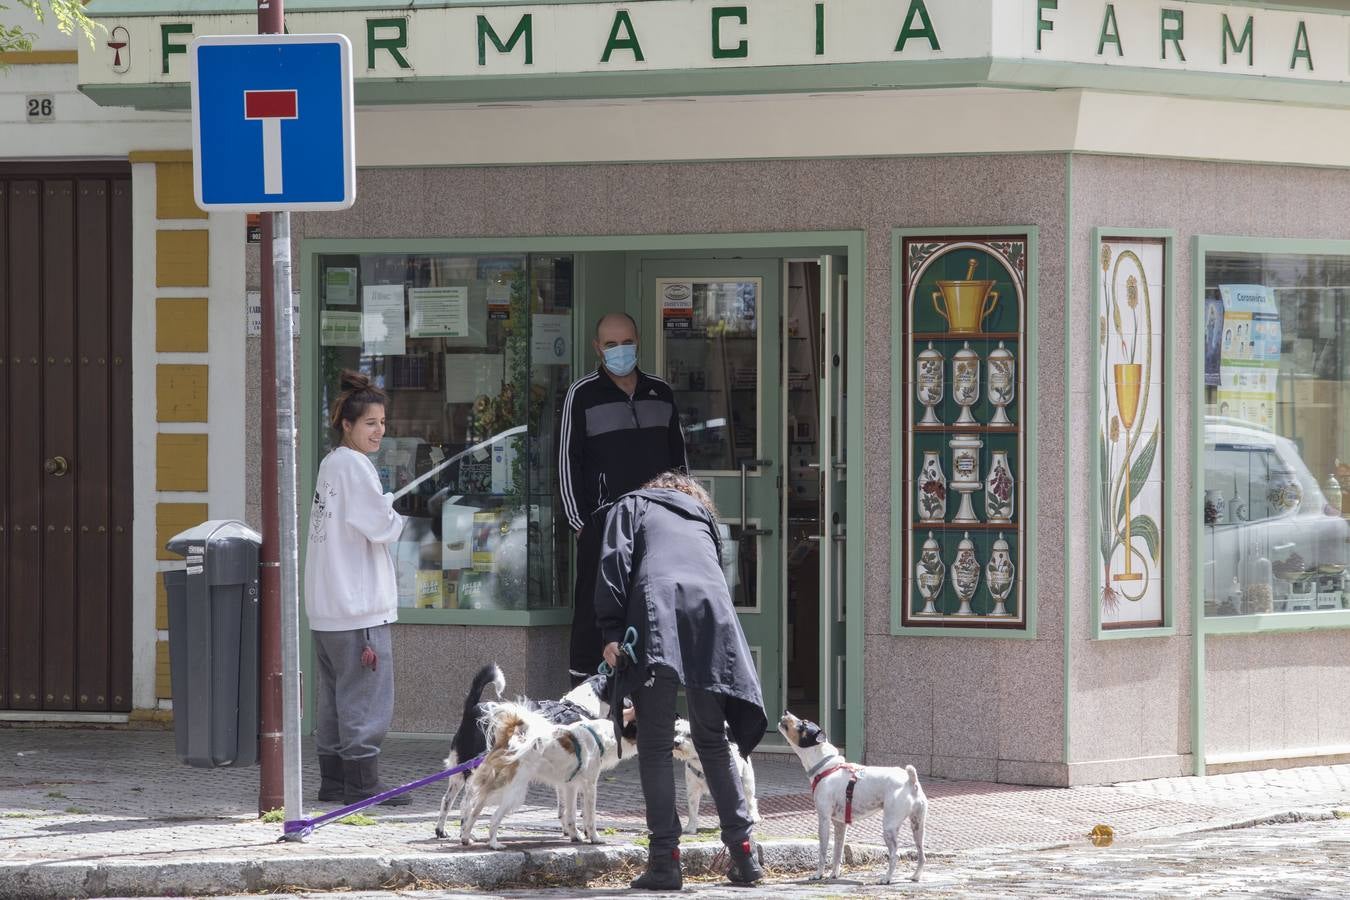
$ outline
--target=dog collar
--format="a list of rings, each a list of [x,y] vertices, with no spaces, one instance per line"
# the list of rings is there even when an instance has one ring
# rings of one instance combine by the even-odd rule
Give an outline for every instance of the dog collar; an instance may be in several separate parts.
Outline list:
[[[817,771],[832,763],[836,763],[836,769],[838,765],[837,761],[842,761],[842,757],[837,755],[830,757],[824,758],[806,772],[809,779],[814,776]]]

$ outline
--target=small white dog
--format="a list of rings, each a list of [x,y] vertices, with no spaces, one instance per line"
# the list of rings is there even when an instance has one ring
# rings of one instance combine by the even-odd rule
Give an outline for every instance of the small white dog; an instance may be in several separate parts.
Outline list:
[[[490,822],[489,845],[492,849],[505,849],[497,836],[501,820],[521,804],[531,783],[545,784],[556,788],[561,802],[560,817],[565,835],[574,841],[579,840],[575,813],[578,794],[582,795],[584,835],[590,843],[600,843],[596,821],[596,795],[600,775],[618,765],[621,761],[612,723],[607,720],[582,720],[568,725],[557,725],[519,703],[488,703],[483,728],[491,748],[466,788],[465,813],[461,823],[461,844],[472,844],[472,830],[487,803],[495,801],[497,805]],[[635,726],[629,725],[622,740],[625,757],[636,756]]]
[[[689,722],[682,718],[676,718],[673,757],[685,763],[685,785],[689,811],[688,822],[684,830],[685,834],[695,834],[698,830],[701,800],[710,791],[693,741]],[[761,819],[757,804],[755,775],[751,760],[741,755],[738,748],[728,738],[729,750],[742,784],[749,816],[752,822],[758,823]]]
[[[924,837],[927,801],[912,764],[902,768],[854,765],[847,762],[817,725],[786,712],[780,720],[778,729],[792,747],[807,771],[818,815],[819,858],[814,880],[823,879],[832,822],[834,835],[833,879],[839,879],[847,826],[855,819],[883,811],[883,834],[889,853],[889,867],[881,883],[890,884],[897,864],[899,826],[908,817],[917,851],[917,861],[911,880],[918,881],[925,862]]]

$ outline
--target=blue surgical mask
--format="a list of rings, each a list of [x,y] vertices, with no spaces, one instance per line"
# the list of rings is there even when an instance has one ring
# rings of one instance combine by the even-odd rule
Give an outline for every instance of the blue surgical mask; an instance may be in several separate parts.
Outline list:
[[[610,373],[618,377],[623,377],[632,372],[636,365],[638,349],[635,344],[625,344],[606,348],[603,352],[604,364]]]

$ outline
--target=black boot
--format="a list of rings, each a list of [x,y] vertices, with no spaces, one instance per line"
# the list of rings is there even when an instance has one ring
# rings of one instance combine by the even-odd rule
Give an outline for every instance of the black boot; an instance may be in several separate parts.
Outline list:
[[[764,878],[764,871],[757,859],[757,849],[749,840],[745,840],[738,846],[728,847],[731,863],[726,875],[733,884],[742,885],[752,885]]]
[[[338,801],[344,798],[344,780],[343,764],[341,758],[334,754],[318,753],[319,768],[321,779],[317,797],[320,802]]]
[[[646,871],[629,885],[634,889],[647,890],[676,891],[682,889],[682,879],[679,850],[677,846],[668,855],[659,852],[655,855],[649,854]]]
[[[343,802],[347,805],[363,800],[389,789],[380,782],[378,775],[378,755],[356,759],[342,759],[344,781]],[[406,794],[401,794],[381,802],[379,806],[404,806],[410,804],[412,798]]]

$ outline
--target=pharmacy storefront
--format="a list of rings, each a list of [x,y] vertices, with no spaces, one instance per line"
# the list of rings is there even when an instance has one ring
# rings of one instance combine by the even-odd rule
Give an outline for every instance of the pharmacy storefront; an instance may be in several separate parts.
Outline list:
[[[473,670],[495,659],[513,691],[549,697],[564,688],[574,543],[559,500],[557,453],[567,385],[597,365],[590,339],[601,314],[624,310],[640,325],[640,366],[673,386],[693,473],[711,487],[729,534],[724,564],[771,706],[816,718],[858,759],[912,763],[929,775],[1050,784],[1098,782],[1350,755],[1350,542],[1350,222],[1343,148],[1350,139],[1350,16],[1297,5],[1018,0],[752,0],[296,6],[288,30],[347,34],[356,60],[358,202],[349,212],[295,215],[304,496],[330,440],[323,416],[342,368],[366,370],[391,393],[390,430],[375,465],[411,522],[399,542],[397,731],[449,733]],[[187,147],[187,49],[194,36],[253,32],[253,5],[222,0],[176,16],[135,0],[94,0],[89,9],[119,44],[79,50],[79,89],[100,104],[176,115]],[[212,262],[245,273],[239,319],[260,267],[245,221],[210,216],[237,237],[211,244]],[[256,421],[257,338],[247,338],[248,421]],[[150,269],[139,270],[135,303],[167,296]],[[160,562],[138,570],[136,603],[151,603]],[[183,361],[148,350],[135,364],[156,369]],[[246,435],[246,472],[256,472],[260,434]],[[237,484],[257,520],[257,481]],[[147,203],[141,232],[161,232]],[[154,160],[137,184],[155,190]]]

